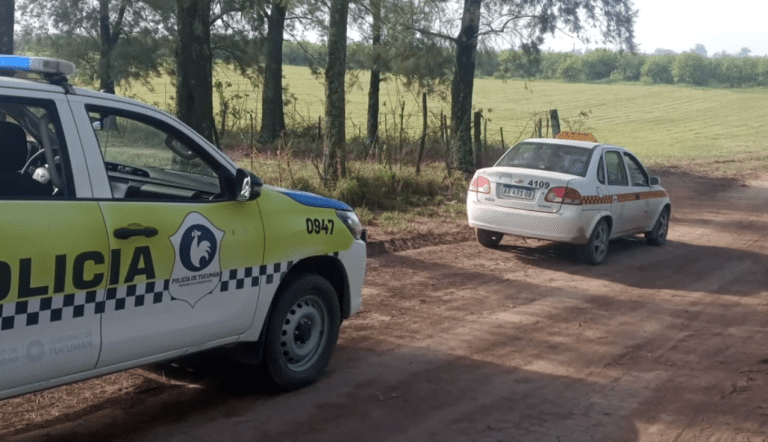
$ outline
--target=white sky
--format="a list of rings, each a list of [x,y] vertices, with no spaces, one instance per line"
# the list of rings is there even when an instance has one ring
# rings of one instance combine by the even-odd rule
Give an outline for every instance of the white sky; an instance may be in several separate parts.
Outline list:
[[[708,57],[724,50],[730,54],[738,53],[743,46],[751,49],[751,56],[768,56],[768,0],[731,0],[724,2],[710,2],[706,0],[634,0],[634,9],[639,10],[635,25],[635,41],[640,52],[651,53],[658,48],[670,49],[678,53],[692,49],[699,42],[707,48]],[[583,49],[587,47],[575,39],[559,33],[556,37],[548,37],[542,47],[556,51],[571,51],[574,47]],[[593,42],[588,48],[606,47],[616,49],[613,47]]]

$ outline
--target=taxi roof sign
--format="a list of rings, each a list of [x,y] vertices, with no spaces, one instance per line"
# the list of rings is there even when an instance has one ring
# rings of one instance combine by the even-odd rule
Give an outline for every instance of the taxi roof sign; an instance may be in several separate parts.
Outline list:
[[[74,64],[67,61],[54,58],[44,57],[18,56],[8,55],[0,55],[0,70],[22,71],[40,74],[44,76],[63,77],[74,75],[76,69]]]
[[[598,142],[595,136],[592,133],[584,132],[566,131],[562,131],[555,136],[556,139],[563,139],[572,140],[585,141]]]

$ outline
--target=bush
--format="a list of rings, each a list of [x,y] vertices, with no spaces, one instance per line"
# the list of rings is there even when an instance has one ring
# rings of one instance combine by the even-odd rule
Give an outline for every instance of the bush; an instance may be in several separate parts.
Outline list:
[[[704,85],[708,82],[709,76],[709,69],[707,60],[696,54],[690,53],[684,53],[676,56],[673,64],[672,73],[675,83],[681,83],[697,85]]]
[[[596,49],[581,57],[583,75],[586,80],[607,80],[613,71],[617,68],[619,57],[618,53],[604,49]]]
[[[659,55],[657,56],[649,56],[644,65],[643,65],[641,78],[652,83],[672,84],[674,82],[674,78],[672,74],[672,66],[676,56],[668,55]]]
[[[574,82],[578,81],[582,79],[582,63],[581,59],[577,57],[573,57],[565,61],[560,67],[557,74],[558,78],[562,79],[567,81]]]
[[[642,69],[645,63],[646,57],[638,54],[624,53],[620,53],[618,59],[616,68],[611,75],[613,79],[619,79],[622,81],[639,81],[641,77]]]

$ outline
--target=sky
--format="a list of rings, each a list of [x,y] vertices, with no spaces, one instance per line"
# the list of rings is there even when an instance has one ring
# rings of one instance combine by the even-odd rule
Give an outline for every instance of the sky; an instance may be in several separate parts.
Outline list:
[[[750,48],[752,56],[768,56],[768,2],[764,0],[734,0],[714,2],[710,3],[705,0],[634,0],[634,9],[639,10],[635,25],[635,39],[639,52],[652,53],[656,48],[670,49],[678,53],[692,49],[698,43],[703,44],[709,56],[722,51],[732,54],[737,53],[744,47]],[[606,44],[592,43],[588,46],[571,37],[560,33],[553,37],[548,37],[542,47],[559,52],[580,49],[604,47],[617,49]],[[718,7],[707,6],[714,4]]]

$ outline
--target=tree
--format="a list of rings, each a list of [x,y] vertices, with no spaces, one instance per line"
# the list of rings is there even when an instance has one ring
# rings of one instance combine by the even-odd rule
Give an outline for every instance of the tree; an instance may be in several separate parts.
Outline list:
[[[436,31],[428,28],[436,23],[439,29],[441,23],[450,23],[450,20],[440,19],[445,13],[444,1],[436,0],[430,4],[435,12],[423,26],[416,26],[417,30],[424,34],[451,41],[455,48],[455,65],[451,90],[451,132],[455,143],[459,169],[468,174],[474,171],[470,129],[472,109],[473,83],[478,39],[483,36],[512,39],[525,42],[536,49],[542,44],[544,35],[553,34],[562,28],[589,42],[584,35],[584,24],[591,28],[598,29],[604,41],[617,43],[631,52],[635,51],[633,28],[636,11],[631,10],[631,0],[604,0],[598,3],[585,0],[548,0],[544,2],[533,0],[514,1],[510,0],[464,0],[460,25],[455,38],[443,31]],[[483,17],[481,10],[494,11],[490,16]]]
[[[259,140],[263,143],[269,143],[278,138],[285,128],[285,121],[283,105],[282,73],[284,29],[287,10],[287,2],[283,0],[272,0],[269,12],[264,11],[268,23],[264,77],[264,86],[262,98],[262,121]]]
[[[372,60],[370,74],[368,101],[367,124],[367,134],[366,141],[368,146],[373,150],[378,139],[379,100],[381,76],[381,43],[382,31],[381,27],[382,15],[381,0],[370,0],[370,4],[372,19],[372,48],[371,46]]]
[[[331,0],[328,33],[328,61],[325,73],[325,85],[326,93],[323,171],[326,187],[336,183],[339,177],[346,177],[345,87],[347,28],[349,0]]]
[[[14,54],[14,26],[15,22],[14,18],[15,4],[14,0],[3,0],[0,4],[0,54]]]
[[[20,34],[27,37],[27,41],[36,50],[73,61],[78,65],[78,78],[82,81],[98,83],[99,88],[114,93],[115,86],[124,80],[138,80],[148,84],[147,79],[158,72],[168,51],[162,39],[167,36],[161,28],[164,19],[147,4],[152,3],[164,4],[168,0],[49,0],[44,2],[35,0],[17,0],[16,5],[24,19],[20,24]]]
[[[99,63],[99,71],[100,89],[111,94],[115,94],[115,83],[112,71],[112,55],[116,46],[122,30],[122,22],[124,17],[128,2],[124,0],[120,2],[116,19],[114,25],[110,25],[110,0],[99,0],[99,33],[101,44],[101,49]]]
[[[176,95],[177,111],[179,119],[187,124],[211,142],[215,142],[212,96],[212,65],[211,42],[211,0],[176,0],[177,14],[177,86]]]
[[[676,56],[672,67],[672,75],[675,83],[684,83],[696,85],[705,85],[709,77],[707,62],[708,61],[697,54],[691,53],[684,53]]]
[[[655,55],[649,57],[643,66],[642,71],[642,77],[647,81],[654,83],[672,84],[675,81],[672,73],[672,66],[676,57],[672,55]]]

